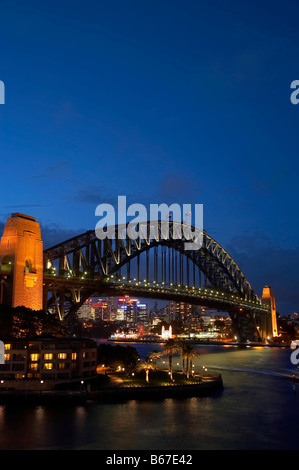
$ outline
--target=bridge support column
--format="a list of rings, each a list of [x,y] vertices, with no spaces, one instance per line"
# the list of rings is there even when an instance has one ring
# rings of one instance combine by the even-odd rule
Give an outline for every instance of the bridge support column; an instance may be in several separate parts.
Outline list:
[[[0,243],[0,264],[1,274],[7,274],[8,282],[2,297],[2,301],[12,307],[23,306],[35,310],[42,310],[43,306],[43,246],[39,224],[33,217],[18,213],[13,213],[6,223]]]
[[[265,286],[263,290],[262,297],[262,302],[270,308],[270,312],[268,316],[265,320],[265,327],[263,332],[264,340],[267,341],[268,339],[272,340],[273,338],[278,336],[277,318],[277,314],[276,309],[275,300],[272,288],[269,286]]]
[[[64,317],[65,309],[65,293],[64,289],[60,289],[59,297],[60,303],[60,311],[61,319],[65,318]]]
[[[48,286],[46,283],[43,287],[43,309],[46,313],[47,312],[48,306],[48,293],[49,291]]]
[[[246,312],[241,309],[238,311],[229,313],[232,320],[232,324],[233,330],[238,342],[242,343],[251,342],[261,342],[261,338],[258,330],[256,327],[254,319],[250,312]]]

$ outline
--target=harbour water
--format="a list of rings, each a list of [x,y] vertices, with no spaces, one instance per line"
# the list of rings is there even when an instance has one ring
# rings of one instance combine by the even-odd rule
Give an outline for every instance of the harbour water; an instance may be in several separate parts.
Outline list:
[[[52,404],[40,406],[18,404],[4,405],[0,407],[0,450],[9,450],[170,450],[299,450],[298,430],[299,416],[299,381],[296,388],[293,383],[292,374],[298,374],[297,366],[291,363],[291,350],[287,348],[241,348],[233,346],[214,346],[197,346],[201,356],[194,361],[196,373],[206,368],[211,372],[222,373],[224,390],[206,398],[168,399],[156,401],[139,401],[133,400],[122,403],[102,403],[89,401],[83,405],[62,405]],[[162,345],[134,343],[129,345],[136,347],[139,353],[145,357],[150,350],[162,350]],[[174,357],[174,366],[180,368],[180,357]]]

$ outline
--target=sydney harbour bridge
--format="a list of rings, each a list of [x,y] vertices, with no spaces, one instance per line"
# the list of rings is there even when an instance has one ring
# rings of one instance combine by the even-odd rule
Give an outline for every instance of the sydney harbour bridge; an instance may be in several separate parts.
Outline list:
[[[162,222],[156,222],[154,234],[149,228],[150,221],[140,226],[138,238],[132,239],[122,225],[114,227],[116,237],[99,239],[95,230],[91,230],[44,250],[39,261],[36,254],[40,239],[39,226],[34,218],[16,213],[8,220],[0,243],[0,257],[2,292],[2,302],[5,302],[5,286],[12,306],[16,305],[15,287],[8,288],[20,283],[25,284],[23,298],[17,302],[25,305],[26,299],[33,304],[32,288],[38,288],[38,280],[42,276],[42,308],[54,310],[61,320],[71,321],[78,308],[91,296],[116,296],[131,295],[147,298],[170,300],[212,308],[230,315],[234,331],[240,342],[265,342],[277,335],[275,303],[271,288],[266,287],[262,298],[258,297],[251,285],[239,267],[226,250],[204,231],[199,249],[185,250],[186,238],[182,229],[182,223],[169,221],[166,232]],[[9,240],[16,236],[16,224],[19,228],[17,244],[9,244]],[[25,254],[30,239],[32,253]],[[27,230],[31,235],[25,234],[24,223],[31,225]],[[18,275],[16,269],[21,264],[23,272]]]

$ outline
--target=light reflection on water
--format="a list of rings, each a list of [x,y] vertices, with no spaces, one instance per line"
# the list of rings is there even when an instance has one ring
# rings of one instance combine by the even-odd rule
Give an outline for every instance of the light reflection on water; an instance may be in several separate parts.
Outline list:
[[[83,406],[0,406],[0,449],[66,449],[143,450],[242,449],[298,449],[297,428],[299,417],[299,393],[295,395],[291,380],[285,376],[298,371],[290,362],[290,350],[275,348],[251,349],[226,348],[217,346],[201,346],[199,359],[194,360],[195,372],[201,371],[204,365],[209,371],[222,373],[225,390],[207,398],[167,399],[156,401],[132,401],[116,404],[89,402]],[[161,350],[163,345],[135,345],[143,357],[151,350]],[[174,366],[179,363],[181,358],[177,357]]]

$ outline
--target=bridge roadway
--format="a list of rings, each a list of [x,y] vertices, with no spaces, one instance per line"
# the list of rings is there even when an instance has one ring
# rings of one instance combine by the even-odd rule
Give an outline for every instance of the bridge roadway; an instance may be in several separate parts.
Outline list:
[[[177,285],[166,285],[162,283],[143,281],[138,281],[135,279],[119,279],[113,275],[103,279],[92,279],[82,276],[80,278],[59,276],[55,274],[51,275],[44,275],[44,284],[50,292],[53,284],[57,290],[62,289],[66,290],[76,289],[80,290],[82,302],[86,299],[92,296],[122,296],[126,295],[165,300],[172,300],[197,305],[204,306],[228,313],[233,312],[239,313],[243,311],[262,315],[269,314],[269,307],[265,305],[259,300],[247,300],[236,295],[226,293],[216,289],[208,288],[200,288]]]
[[[44,274],[43,281],[44,285],[50,293],[53,285],[58,290],[63,289],[66,291],[76,289],[81,292],[80,298],[88,298],[92,296],[125,296],[123,295],[137,296],[145,298],[155,298],[163,300],[171,300],[185,302],[191,304],[210,307],[225,312],[246,310],[253,313],[264,314],[269,314],[269,308],[267,304],[262,304],[261,300],[247,300],[236,295],[226,293],[216,289],[206,288],[199,288],[186,286],[176,285],[167,286],[162,283],[152,282],[121,279],[114,278],[114,275],[104,279],[90,279],[83,276],[79,277],[67,277],[54,274]],[[0,271],[0,279],[7,280],[11,275]]]
[[[203,306],[223,312],[227,312],[231,317],[233,324],[233,328],[240,342],[265,342],[265,320],[270,313],[270,308],[259,300],[250,300],[213,288],[201,288],[178,285],[164,285],[156,282],[138,281],[134,279],[120,279],[113,275],[104,278],[90,279],[83,275],[79,277],[66,276],[44,273],[43,281],[44,297],[44,309],[46,310],[52,305],[57,311],[58,317],[62,320],[71,321],[78,308],[89,298],[93,296],[123,296],[127,295],[148,298],[159,299],[167,301],[172,300],[179,302],[185,302],[190,304]],[[0,278],[7,282],[10,275],[1,273]],[[59,292],[59,303],[57,298]]]

